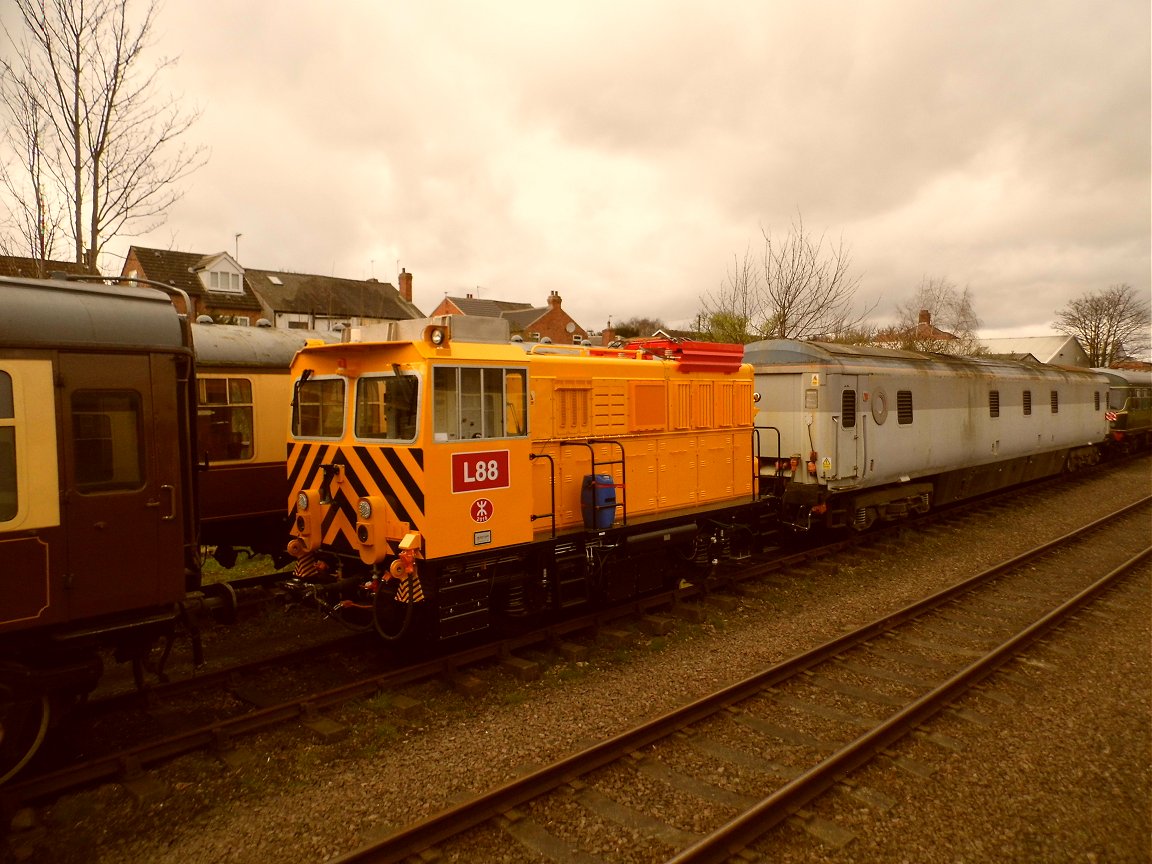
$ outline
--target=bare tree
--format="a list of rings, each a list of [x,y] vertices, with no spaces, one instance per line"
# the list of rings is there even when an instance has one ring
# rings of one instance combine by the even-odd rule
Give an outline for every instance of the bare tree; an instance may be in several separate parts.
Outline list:
[[[904,304],[897,304],[898,321],[896,325],[881,332],[877,337],[878,342],[897,345],[906,350],[943,353],[957,355],[973,355],[982,353],[977,331],[982,323],[974,312],[970,288],[961,289],[946,279],[924,277],[920,283],[912,300]]]
[[[1087,354],[1092,367],[1109,367],[1124,358],[1147,354],[1150,341],[1150,305],[1146,294],[1141,297],[1129,284],[1114,284],[1101,291],[1089,292],[1071,301],[1057,312],[1057,319],[1052,326],[1059,331],[1077,338]]]
[[[32,258],[41,263],[40,277],[47,276],[42,263],[53,258],[55,243],[60,233],[63,212],[50,192],[52,180],[48,167],[50,163],[41,149],[46,138],[46,121],[35,98],[34,84],[26,79],[3,76],[0,80],[0,97],[9,110],[11,120],[8,139],[12,161],[0,163],[0,186],[9,205],[5,228],[0,234],[0,253],[8,256]]]
[[[22,39],[5,31],[14,49],[14,61],[0,63],[0,73],[5,78],[4,106],[14,127],[32,129],[43,170],[45,197],[54,199],[51,205],[66,213],[77,262],[95,266],[96,258],[114,236],[127,231],[147,231],[162,223],[166,209],[181,196],[177,183],[205,163],[204,147],[184,147],[176,142],[198,118],[198,113],[183,114],[177,100],[160,100],[155,93],[159,74],[175,61],[163,58],[150,67],[142,65],[158,9],[158,0],[148,0],[137,24],[129,16],[130,0],[13,0],[23,23]],[[10,98],[21,91],[29,101]],[[29,123],[33,115],[44,122]]]
[[[763,229],[764,246],[759,257],[747,250],[742,260],[735,260],[719,290],[701,297],[700,321],[705,332],[728,341],[746,342],[764,338],[833,339],[859,326],[868,313],[856,314],[853,309],[859,277],[850,274],[851,259],[842,241],[835,242],[808,234],[799,215],[788,235],[780,239]]]

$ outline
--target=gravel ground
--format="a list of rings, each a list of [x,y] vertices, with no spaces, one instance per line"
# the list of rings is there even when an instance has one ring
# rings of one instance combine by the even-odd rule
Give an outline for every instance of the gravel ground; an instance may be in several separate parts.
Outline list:
[[[698,696],[879,616],[998,560],[1058,535],[1062,529],[1152,492],[1147,458],[1123,470],[1066,484],[1008,514],[983,515],[947,532],[915,533],[891,549],[864,553],[855,565],[773,577],[731,612],[716,612],[704,625],[679,624],[673,635],[639,640],[635,650],[596,649],[585,663],[550,662],[541,681],[522,683],[495,669],[478,672],[489,685],[482,695],[465,697],[436,682],[408,691],[424,709],[407,716],[390,695],[357,704],[334,716],[349,728],[342,740],[327,743],[297,728],[244,740],[240,768],[199,753],[152,772],[169,791],[159,796],[111,784],[63,799],[46,809],[19,813],[7,843],[14,860],[63,864],[99,862],[315,862],[330,859],[409,821]],[[812,824],[831,819],[856,835],[841,848],[816,840],[797,823],[776,834],[766,858],[783,861],[902,862],[1007,860],[1105,862],[1150,860],[1152,788],[1152,632],[1152,579],[1147,571],[1099,610],[1083,617],[970,699],[975,709],[998,720],[991,730],[950,716],[933,721],[932,728],[963,743],[961,752],[930,752],[937,770],[931,778],[909,777],[894,807],[882,813],[862,806],[847,794],[835,793],[813,806]],[[468,860],[502,863],[537,860],[506,836],[482,837]],[[858,771],[860,781],[895,768],[883,760]],[[600,853],[607,861],[631,858],[606,846]],[[906,752],[914,757],[924,742],[910,742]]]

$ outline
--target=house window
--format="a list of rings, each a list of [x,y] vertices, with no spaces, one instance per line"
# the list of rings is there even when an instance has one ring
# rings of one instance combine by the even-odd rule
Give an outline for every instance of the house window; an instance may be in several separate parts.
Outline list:
[[[206,274],[207,278],[206,287],[212,292],[234,294],[243,294],[242,281],[240,274],[226,271],[210,271]]]
[[[898,425],[907,425],[913,423],[913,401],[911,391],[897,391]]]

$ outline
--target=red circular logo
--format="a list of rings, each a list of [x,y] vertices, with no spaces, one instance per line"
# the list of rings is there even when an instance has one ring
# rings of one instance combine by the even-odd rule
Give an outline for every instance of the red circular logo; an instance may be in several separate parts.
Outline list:
[[[471,506],[470,514],[472,519],[478,523],[483,523],[488,521],[492,518],[493,512],[493,504],[488,498],[478,498]]]

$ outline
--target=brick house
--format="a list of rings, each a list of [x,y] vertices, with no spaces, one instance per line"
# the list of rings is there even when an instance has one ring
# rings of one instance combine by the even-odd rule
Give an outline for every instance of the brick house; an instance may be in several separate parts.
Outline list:
[[[374,280],[355,280],[287,272],[245,268],[226,252],[207,254],[180,252],[131,246],[120,275],[150,279],[180,289],[188,297],[192,308],[185,310],[182,299],[177,299],[175,304],[191,318],[207,315],[221,322],[255,326],[262,321],[281,329],[333,330],[339,324],[352,326],[423,317],[411,301],[412,275],[406,272],[401,273],[401,292],[390,284]]]
[[[512,335],[521,337],[526,341],[539,341],[546,338],[555,343],[578,344],[589,339],[589,333],[562,309],[562,299],[557,291],[551,291],[545,307],[534,307],[527,303],[479,299],[468,293],[463,297],[445,297],[432,313],[432,317],[443,315],[477,316],[504,319],[509,322]]]

